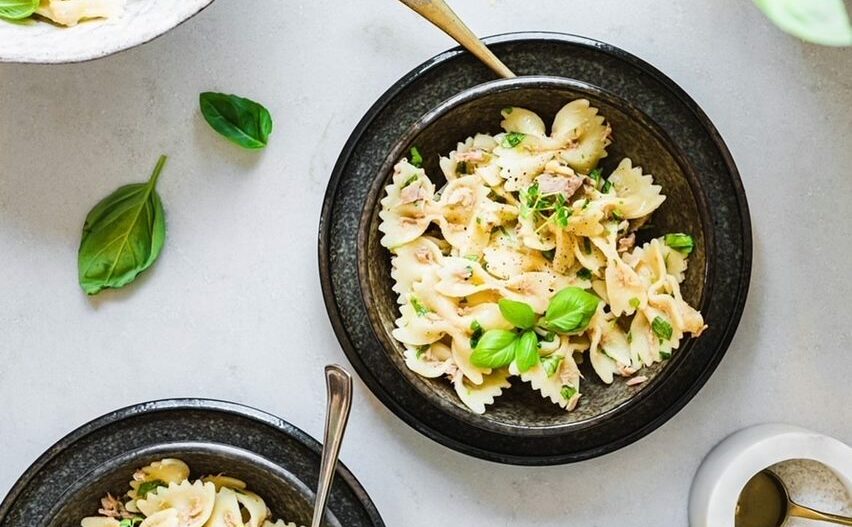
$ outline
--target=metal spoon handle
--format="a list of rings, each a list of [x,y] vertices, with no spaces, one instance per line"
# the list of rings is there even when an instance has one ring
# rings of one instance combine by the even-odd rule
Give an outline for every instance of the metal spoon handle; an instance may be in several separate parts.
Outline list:
[[[311,527],[320,527],[325,511],[326,505],[336,469],[340,449],[351,407],[352,397],[352,380],[351,375],[338,365],[329,365],[325,368],[327,391],[327,406],[322,458],[317,491]]]
[[[830,522],[841,525],[852,526],[852,518],[818,511],[790,502],[788,509],[788,515],[791,516],[821,521]]]
[[[443,0],[399,0],[404,4],[438,27],[469,51],[502,78],[513,78],[517,76],[485,46],[485,45],[464,23]]]

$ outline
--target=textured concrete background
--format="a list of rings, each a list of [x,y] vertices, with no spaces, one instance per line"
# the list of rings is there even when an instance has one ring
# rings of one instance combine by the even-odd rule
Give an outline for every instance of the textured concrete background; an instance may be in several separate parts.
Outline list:
[[[317,437],[321,435],[323,402],[322,364],[346,361],[334,337],[321,300],[316,258],[317,225],[323,192],[334,161],[352,128],[372,102],[407,70],[451,45],[447,38],[393,0],[294,0],[254,3],[220,0],[198,17],[151,44],[97,62],[55,67],[0,65],[0,495],[52,443],[82,423],[118,407],[145,400],[175,396],[204,396],[239,401],[276,413]],[[752,288],[741,327],[724,362],[694,400],[671,421],[638,443],[606,457],[563,467],[531,468],[499,466],[457,454],[419,435],[385,410],[360,382],[343,458],[371,493],[389,526],[482,525],[592,526],[685,525],[688,490],[697,465],[715,443],[738,428],[758,422],[788,421],[852,442],[849,401],[852,396],[852,283],[849,279],[852,173],[852,50],[822,48],[799,42],[772,27],[748,0],[672,2],[455,0],[456,9],[481,35],[528,29],[580,33],[618,45],[658,66],[691,94],[716,123],[738,163],[751,204],[755,243]],[[122,184],[147,178],[161,152],[172,156],[159,187],[168,215],[168,242],[158,264],[131,288],[87,300],[76,284],[76,251],[84,216],[96,201]],[[272,143],[263,154],[240,151],[210,131],[197,112],[197,93],[209,89],[233,92],[264,101],[277,121]]]

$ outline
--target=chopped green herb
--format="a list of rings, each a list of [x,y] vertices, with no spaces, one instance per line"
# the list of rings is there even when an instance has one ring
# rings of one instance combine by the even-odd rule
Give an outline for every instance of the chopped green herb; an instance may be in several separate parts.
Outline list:
[[[602,185],[600,191],[604,194],[608,194],[613,187],[613,185],[609,180],[605,180]]]
[[[460,161],[457,163],[456,170],[457,174],[466,175],[470,173],[470,169],[469,165],[467,161]]]
[[[502,142],[502,146],[506,148],[514,148],[524,140],[526,134],[519,132],[508,132],[504,137]]]
[[[410,303],[418,316],[423,316],[427,315],[430,311],[427,307],[425,307],[417,297],[411,295],[410,299]]]
[[[471,323],[470,328],[473,332],[470,341],[471,349],[476,348],[484,332],[482,327],[478,321],[475,320]]]
[[[567,402],[577,394],[577,389],[567,385],[563,385],[560,392],[561,395]]]
[[[504,115],[508,115],[511,114],[514,108],[512,107],[507,107],[503,109],[502,112]]]
[[[411,157],[410,164],[418,168],[422,168],[423,159],[419,151],[415,145],[410,150],[410,155]]]
[[[153,480],[151,481],[146,481],[141,483],[137,489],[136,492],[137,499],[142,499],[146,497],[148,493],[155,490],[159,487],[164,487],[168,485],[162,480]]]
[[[476,262],[480,261],[479,260],[479,256],[475,255],[468,255],[463,258]]]
[[[656,316],[652,322],[652,329],[656,336],[661,340],[667,340],[671,339],[673,333],[673,329],[670,323],[666,320],[660,316]]]
[[[554,354],[545,357],[541,357],[541,363],[548,377],[553,376],[559,368],[564,358],[563,356]]]
[[[675,233],[671,234],[665,234],[664,240],[666,245],[686,255],[690,254],[694,248],[694,241],[691,235],[680,233]]]
[[[551,342],[556,338],[556,334],[552,331],[547,331],[542,340],[546,342]]]
[[[475,219],[477,225],[480,225],[482,222],[481,216],[480,218],[478,215]]]
[[[627,342],[629,344],[631,344],[633,339],[632,334],[632,332],[628,332],[626,336]]]
[[[135,517],[122,519],[119,523],[119,527],[133,527],[144,520],[144,517],[140,516],[133,516]]]
[[[592,273],[589,269],[585,268],[581,268],[577,273],[577,277],[586,280],[591,280],[593,275],[592,274]]]
[[[623,216],[622,215],[617,209],[612,209],[611,214],[612,218],[618,221],[622,221],[623,220]]]
[[[403,183],[402,188],[405,188],[413,183],[419,179],[419,175],[416,174],[411,176]]]
[[[595,182],[595,186],[598,187],[601,185],[602,177],[602,169],[596,168],[589,173],[588,176],[590,178]]]
[[[416,357],[418,360],[422,359],[423,355],[429,350],[430,346],[429,344],[425,345],[417,346],[415,350]]]
[[[670,352],[660,351],[660,356],[662,360],[667,360],[671,358],[671,354]]]
[[[629,306],[635,309],[638,308],[641,303],[640,299],[636,297],[633,297],[629,299]]]

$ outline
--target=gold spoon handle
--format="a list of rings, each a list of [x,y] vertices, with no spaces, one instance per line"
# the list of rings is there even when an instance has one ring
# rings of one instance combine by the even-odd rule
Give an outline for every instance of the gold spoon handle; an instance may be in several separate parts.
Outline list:
[[[513,78],[517,76],[488,49],[452,10],[443,0],[399,0],[404,4],[438,27],[469,51],[502,78]]]
[[[788,515],[791,516],[814,520],[824,521],[842,525],[852,526],[852,518],[829,513],[820,512],[791,502],[788,509]]]

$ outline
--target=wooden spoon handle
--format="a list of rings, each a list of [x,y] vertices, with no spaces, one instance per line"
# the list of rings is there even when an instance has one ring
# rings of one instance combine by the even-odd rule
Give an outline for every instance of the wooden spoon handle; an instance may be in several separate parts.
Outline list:
[[[502,78],[513,78],[517,76],[485,46],[485,45],[464,23],[443,0],[399,0],[404,4],[438,27],[474,55]]]

